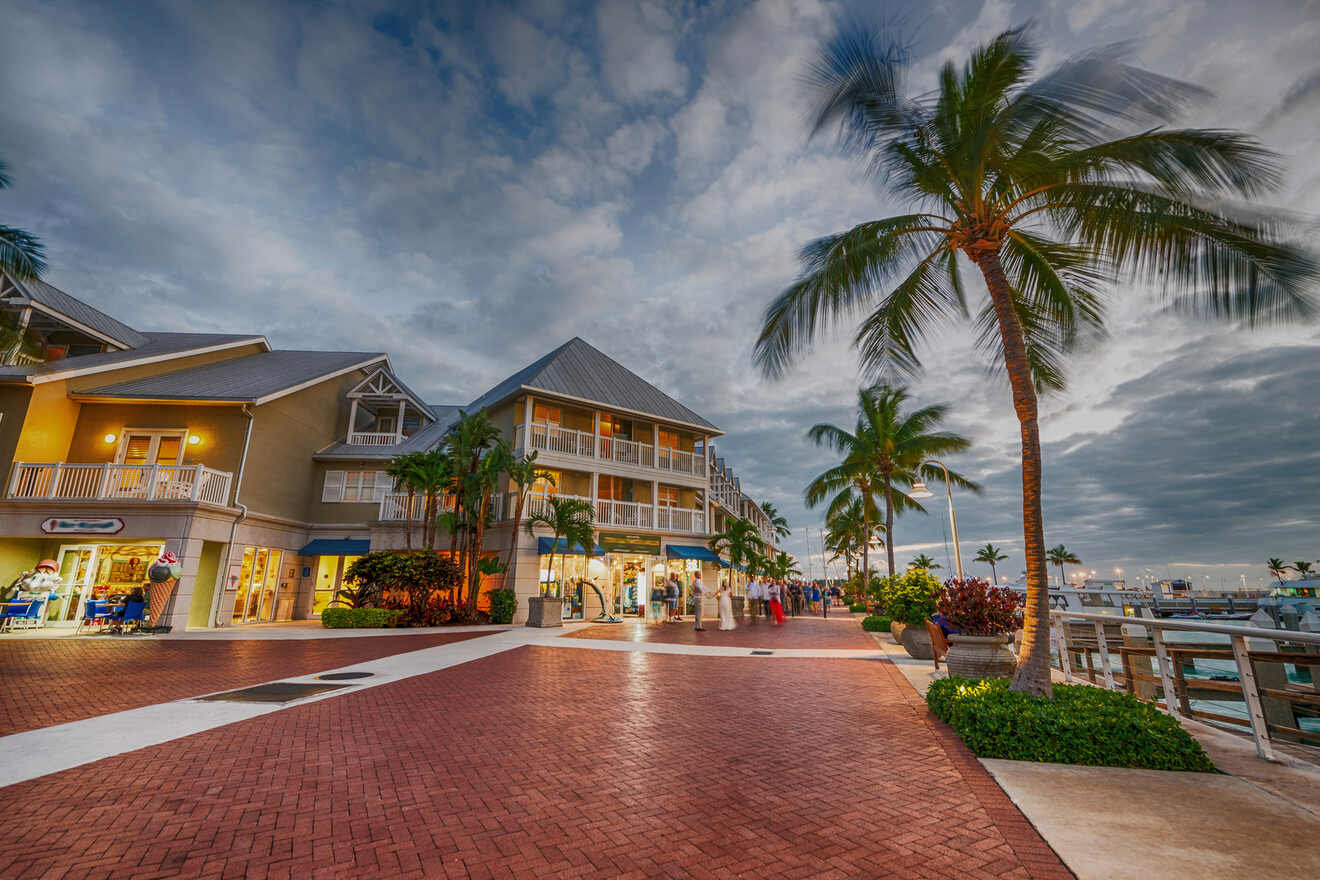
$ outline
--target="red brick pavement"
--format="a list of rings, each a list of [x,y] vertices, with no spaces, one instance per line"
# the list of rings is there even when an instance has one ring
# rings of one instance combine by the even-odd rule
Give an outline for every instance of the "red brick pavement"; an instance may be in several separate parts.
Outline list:
[[[278,712],[2,789],[6,827],[22,831],[0,837],[0,876],[88,878],[366,878],[370,877],[485,878],[1066,878],[1072,876],[952,734],[937,723],[891,663],[859,660],[754,660],[528,647],[421,676]],[[822,759],[843,743],[851,760]]]
[[[737,629],[719,632],[717,620],[705,620],[706,632],[696,632],[690,616],[683,621],[675,623],[648,623],[638,620],[627,620],[620,624],[599,625],[567,633],[565,637],[584,638],[695,645],[711,645],[769,649],[788,648],[863,649],[876,648],[874,640],[853,620],[825,620],[807,617],[788,618],[782,627],[761,620],[754,624],[739,622]]]
[[[285,640],[141,640],[104,637],[0,640],[0,736],[22,731],[291,676],[302,675],[479,636],[479,632]]]

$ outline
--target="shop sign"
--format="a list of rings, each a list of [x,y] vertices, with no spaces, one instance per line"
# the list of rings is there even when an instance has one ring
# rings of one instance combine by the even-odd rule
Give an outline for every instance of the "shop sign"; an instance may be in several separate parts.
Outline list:
[[[627,552],[651,555],[659,555],[661,551],[661,540],[659,536],[650,536],[642,534],[606,532],[599,532],[597,540],[598,545],[607,552]]]
[[[123,530],[125,526],[124,521],[117,517],[97,518],[51,517],[44,520],[41,524],[42,531],[47,534],[94,534],[99,535],[116,534]]]

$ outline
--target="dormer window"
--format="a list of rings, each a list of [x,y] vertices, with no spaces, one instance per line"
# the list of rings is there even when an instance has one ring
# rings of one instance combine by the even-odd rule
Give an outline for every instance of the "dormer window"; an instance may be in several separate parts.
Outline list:
[[[398,444],[433,420],[430,409],[419,400],[386,369],[382,367],[369,375],[346,395],[350,402],[346,443],[353,445],[376,446],[389,446]]]

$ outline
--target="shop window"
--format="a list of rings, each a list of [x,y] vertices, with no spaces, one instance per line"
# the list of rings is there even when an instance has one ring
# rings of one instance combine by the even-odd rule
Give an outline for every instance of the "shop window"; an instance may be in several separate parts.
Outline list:
[[[677,432],[662,428],[657,428],[657,446],[674,450],[679,449],[679,440]]]
[[[322,500],[325,503],[364,503],[379,502],[392,488],[391,481],[385,473],[380,471],[332,471],[326,471]]]
[[[676,487],[660,486],[658,488],[657,504],[660,506],[676,508],[679,504],[679,491]]]
[[[634,500],[634,494],[632,482],[616,476],[602,474],[598,476],[597,492],[599,500],[616,501],[625,501],[630,502]]]

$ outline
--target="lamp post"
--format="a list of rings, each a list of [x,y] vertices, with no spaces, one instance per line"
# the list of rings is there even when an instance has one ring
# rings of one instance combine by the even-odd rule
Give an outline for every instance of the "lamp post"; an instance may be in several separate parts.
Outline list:
[[[941,461],[931,459],[920,463],[938,465],[943,471],[949,510],[952,538],[954,544],[957,578],[961,581],[963,577],[963,568],[954,505],[952,500],[951,487],[947,468]],[[908,492],[909,497],[923,499],[933,497],[933,493],[928,489],[924,481],[920,479],[913,480],[912,491]]]

